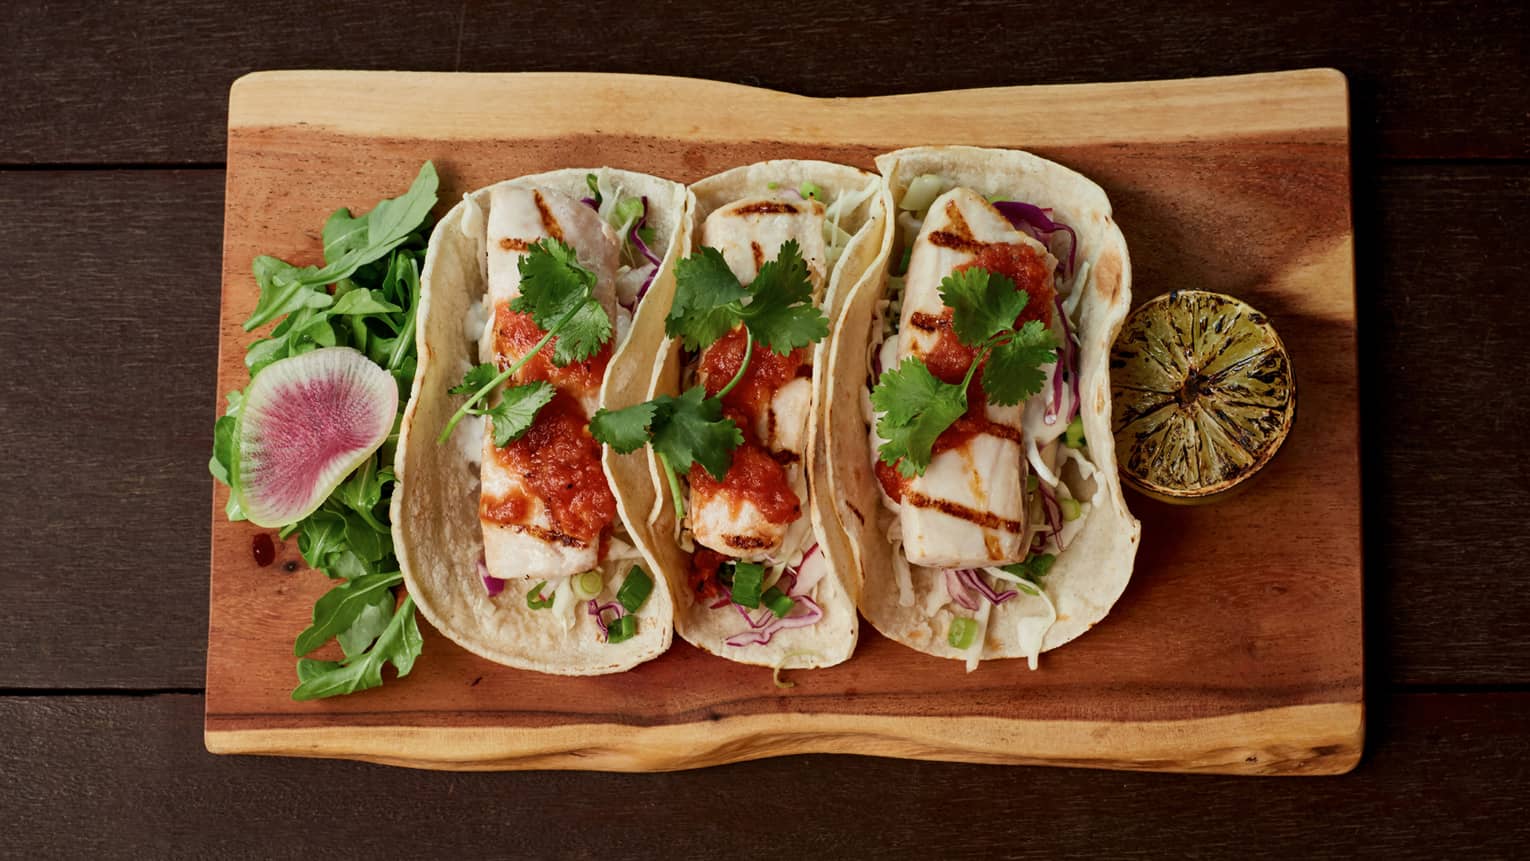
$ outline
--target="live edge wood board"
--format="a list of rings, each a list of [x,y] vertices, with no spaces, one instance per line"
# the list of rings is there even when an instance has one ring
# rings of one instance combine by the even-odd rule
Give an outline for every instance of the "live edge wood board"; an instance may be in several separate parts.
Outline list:
[[[1324,774],[1348,771],[1359,759],[1364,727],[1357,375],[1346,82],[1335,70],[1311,70],[1239,77],[1142,83],[1004,88],[859,99],[814,99],[712,82],[656,77],[565,74],[480,75],[309,71],[256,73],[234,84],[230,105],[218,398],[245,383],[243,322],[258,298],[249,266],[259,252],[306,264],[320,257],[319,225],[337,206],[365,207],[406,187],[422,160],[433,159],[443,176],[442,211],[464,192],[507,177],[559,167],[613,165],[689,182],[735,165],[776,157],[822,158],[871,168],[874,153],[906,145],[949,143],[1025,148],[1082,171],[1107,189],[1131,249],[1136,302],[1179,286],[1237,294],[1271,316],[1293,355],[1300,402],[1297,423],[1283,450],[1247,491],[1216,505],[1180,509],[1128,494],[1144,531],[1134,579],[1116,609],[1096,629],[1027,670],[1024,661],[986,662],[977,672],[891,644],[865,625],[855,657],[836,669],[790,673],[795,688],[777,688],[768,670],[727,663],[677,641],[668,654],[627,674],[567,679],[512,670],[476,658],[423,626],[426,646],[410,677],[361,694],[319,702],[293,703],[293,641],[328,582],[303,566],[294,541],[279,543],[276,564],[258,568],[250,549],[257,527],[223,520],[224,488],[214,490],[205,733],[212,752],[344,757],[429,768],[667,770],[793,753],[830,752],[933,759],[1255,774]]]

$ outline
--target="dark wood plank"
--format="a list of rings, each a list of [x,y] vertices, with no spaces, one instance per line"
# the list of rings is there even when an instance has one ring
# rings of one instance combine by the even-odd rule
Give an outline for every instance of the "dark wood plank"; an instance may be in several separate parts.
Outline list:
[[[1522,167],[1394,167],[1356,177],[1358,292],[1361,352],[1364,512],[1365,527],[1371,678],[1418,682],[1479,683],[1530,682],[1530,601],[1522,587],[1530,572],[1530,536],[1523,518],[1530,504],[1530,382],[1523,373],[1525,333],[1530,311],[1524,297],[1530,278],[1530,214],[1520,202],[1530,198],[1530,169]]]
[[[203,466],[210,438],[223,176],[219,171],[0,172],[0,228],[8,238],[8,312],[0,321],[0,448],[0,527],[10,540],[0,594],[9,621],[0,640],[0,687],[201,687],[205,646],[209,479]],[[1506,374],[1521,363],[1518,337],[1528,314],[1520,297],[1530,275],[1530,226],[1522,203],[1530,189],[1530,170],[1513,166],[1401,166],[1357,173],[1356,220],[1363,383],[1370,665],[1372,683],[1530,684],[1530,619],[1520,584],[1525,578],[1526,437],[1530,383]],[[104,348],[81,350],[82,326],[89,321],[109,338]],[[73,528],[104,505],[109,528]]]
[[[9,821],[26,825],[9,833],[7,849],[22,857],[135,853],[151,854],[373,857],[422,849],[435,858],[512,852],[529,857],[595,857],[619,847],[622,857],[996,857],[1101,854],[1114,858],[1161,857],[1170,847],[1193,856],[1272,857],[1413,856],[1447,846],[1463,857],[1502,856],[1520,850],[1530,835],[1522,801],[1530,792],[1530,694],[1413,695],[1384,700],[1372,709],[1372,751],[1354,774],[1340,778],[1276,780],[1010,768],[850,757],[798,756],[678,773],[637,775],[542,772],[498,774],[433,773],[352,763],[210,756],[200,744],[200,696],[0,698],[0,773],[19,777],[0,785],[0,806]]]
[[[1055,4],[973,0],[936,11],[916,2],[878,4],[875,11],[830,8],[804,0],[785,5],[729,4],[643,9],[624,4],[517,3],[425,8],[405,0],[354,0],[316,5],[289,0],[209,5],[190,0],[128,5],[20,0],[0,10],[6,49],[0,52],[0,102],[11,108],[0,134],[0,163],[220,162],[228,86],[241,73],[266,68],[334,68],[502,71],[599,70],[712,78],[818,96],[854,96],[1000,85],[1153,79],[1324,66],[1339,67],[1352,77],[1357,150],[1394,156],[1523,157],[1530,153],[1530,70],[1524,59],[1525,6],[1511,1],[1445,5],[1422,0],[1354,5],[1305,0],[1283,4],[1275,14],[1256,0],[1237,0],[1194,15],[1164,15],[1160,6],[1145,2],[1073,4],[1060,17]]]
[[[213,413],[223,172],[147,172],[0,172],[0,232],[7,240],[6,310],[0,316],[0,445],[0,527],[7,543],[0,593],[6,624],[0,639],[0,687],[200,687],[206,638],[210,417]]]

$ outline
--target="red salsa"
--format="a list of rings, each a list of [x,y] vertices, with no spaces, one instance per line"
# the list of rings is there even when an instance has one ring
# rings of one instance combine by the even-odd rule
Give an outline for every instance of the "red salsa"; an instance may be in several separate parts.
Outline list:
[[[588,432],[587,420],[578,399],[562,388],[540,412],[531,428],[520,438],[493,453],[500,463],[521,477],[528,489],[547,506],[550,518],[562,533],[582,541],[595,540],[613,523],[617,505],[601,465],[601,446]],[[484,519],[508,524],[524,522],[530,500],[513,493],[516,498],[482,499],[479,512]]]
[[[546,381],[577,396],[583,396],[597,391],[602,383],[611,354],[611,347],[609,342],[589,359],[559,367],[552,362],[558,339],[555,335],[516,375],[516,382]],[[501,369],[508,367],[529,351],[546,334],[528,314],[511,310],[508,302],[500,302],[496,309],[494,348]]]

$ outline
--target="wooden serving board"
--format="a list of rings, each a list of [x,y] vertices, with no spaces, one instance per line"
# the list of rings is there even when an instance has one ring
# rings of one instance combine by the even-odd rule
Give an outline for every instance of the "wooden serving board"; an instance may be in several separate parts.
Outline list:
[[[642,76],[272,72],[243,77],[231,90],[218,399],[246,381],[241,355],[251,338],[239,327],[257,301],[250,261],[261,252],[304,264],[320,258],[319,226],[336,206],[366,207],[405,188],[423,160],[434,159],[443,177],[442,210],[466,191],[509,177],[558,167],[612,164],[689,182],[737,164],[781,156],[823,158],[871,168],[874,154],[905,145],[952,143],[1024,148],[1069,165],[1098,181],[1110,195],[1131,250],[1137,302],[1177,286],[1238,294],[1271,316],[1293,355],[1300,403],[1296,427],[1272,465],[1242,495],[1212,506],[1179,509],[1127,493],[1144,530],[1134,579],[1114,611],[1087,636],[1045,656],[1035,673],[1023,661],[987,662],[975,673],[884,640],[865,624],[856,656],[836,669],[791,673],[795,688],[776,688],[769,671],[709,657],[678,640],[665,656],[624,675],[566,679],[512,670],[476,658],[430,630],[412,676],[375,690],[327,701],[295,703],[293,641],[328,582],[303,567],[294,541],[279,543],[276,565],[257,567],[250,549],[258,528],[223,520],[224,488],[214,490],[205,744],[213,752],[344,757],[431,768],[666,770],[807,751],[932,759],[1254,774],[1323,774],[1347,771],[1359,760],[1363,737],[1362,606],[1357,372],[1346,81],[1335,70],[1145,83],[1004,88],[862,99],[812,99],[714,82]]]

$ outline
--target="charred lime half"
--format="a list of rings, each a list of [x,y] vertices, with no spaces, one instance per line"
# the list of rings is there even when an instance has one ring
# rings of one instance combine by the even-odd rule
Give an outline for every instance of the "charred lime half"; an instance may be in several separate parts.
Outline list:
[[[1204,291],[1180,290],[1156,297],[1130,313],[1115,343],[1111,359],[1115,441],[1123,476],[1136,488],[1153,497],[1172,502],[1202,501],[1246,481],[1272,458],[1288,434],[1295,414],[1295,384],[1288,353],[1266,316],[1234,297]]]

